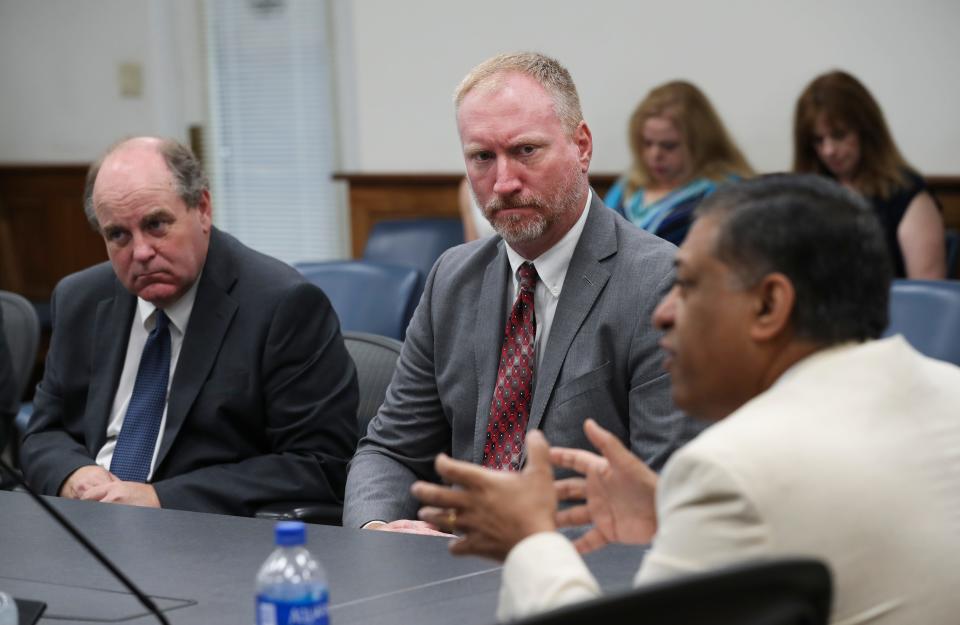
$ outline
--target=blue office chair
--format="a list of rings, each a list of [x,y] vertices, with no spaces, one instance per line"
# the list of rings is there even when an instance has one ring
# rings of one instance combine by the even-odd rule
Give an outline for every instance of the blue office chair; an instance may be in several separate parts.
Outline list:
[[[606,625],[720,625],[827,625],[832,597],[832,583],[829,569],[821,561],[805,558],[792,558],[747,562],[705,572],[695,573],[645,585],[629,591],[563,607],[524,619],[513,621],[514,625],[579,625],[585,623],[602,623]]]
[[[363,254],[364,260],[407,266],[417,269],[425,279],[434,263],[446,249],[464,243],[462,222],[458,219],[435,218],[382,221],[375,224],[370,232]]]
[[[369,424],[383,402],[402,348],[402,343],[392,338],[358,332],[344,332],[344,343],[356,367],[358,380],[359,398],[357,413],[357,424],[360,437],[365,435]],[[342,521],[342,506],[334,503],[303,501],[273,502],[255,512],[257,517],[274,520],[300,520],[328,525],[340,525]]]
[[[925,355],[960,365],[960,281],[946,280],[895,280],[891,288],[889,309],[890,323],[883,336],[902,334],[913,347]]]
[[[304,262],[294,265],[309,281],[319,286],[327,295],[340,320],[342,330],[369,333],[403,340],[407,325],[419,300],[419,290],[422,279],[420,272],[412,268],[362,260],[355,261]]]
[[[387,389],[393,377],[402,348],[402,342],[387,337],[358,332],[344,332],[344,342],[357,369],[359,392],[359,401],[357,415],[358,430],[361,437],[365,436],[370,422],[384,402]]]

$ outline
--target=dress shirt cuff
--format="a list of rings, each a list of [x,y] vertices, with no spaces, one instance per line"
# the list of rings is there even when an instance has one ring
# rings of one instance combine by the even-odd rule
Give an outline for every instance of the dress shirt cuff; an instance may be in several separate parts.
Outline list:
[[[388,525],[387,521],[379,520],[371,520],[364,523],[361,527],[361,529],[376,529]]]
[[[600,594],[599,586],[571,542],[558,532],[541,532],[528,537],[516,545],[510,552],[504,562],[497,617],[501,622],[519,618],[568,604],[596,597]]]

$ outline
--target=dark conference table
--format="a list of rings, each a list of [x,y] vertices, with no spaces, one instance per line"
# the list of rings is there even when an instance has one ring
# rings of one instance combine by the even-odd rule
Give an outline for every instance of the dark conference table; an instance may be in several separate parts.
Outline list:
[[[273,521],[169,510],[158,510],[49,498],[56,508],[67,516],[163,609],[172,624],[235,625],[254,622],[254,580],[257,570],[273,548]],[[456,558],[447,553],[446,539],[313,525],[308,525],[308,546],[327,570],[331,595],[331,624],[336,625],[446,624],[487,625],[494,622],[500,575],[499,565],[479,558]],[[17,597],[47,602],[48,606],[41,623],[54,624],[102,622],[147,623],[156,622],[116,580],[26,494],[0,491],[0,589]],[[642,548],[613,546],[587,557],[587,563],[607,591],[627,588],[642,558]]]

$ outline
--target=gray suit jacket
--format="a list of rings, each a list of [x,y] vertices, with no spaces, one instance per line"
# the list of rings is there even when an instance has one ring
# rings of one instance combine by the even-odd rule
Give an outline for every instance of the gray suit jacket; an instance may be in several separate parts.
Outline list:
[[[535,385],[528,429],[541,428],[552,444],[590,449],[581,425],[590,416],[622,439],[653,467],[661,467],[672,451],[696,433],[697,427],[675,410],[670,399],[669,378],[662,369],[656,334],[650,322],[654,308],[671,285],[674,246],[633,226],[602,203],[595,193],[585,227],[571,260]],[[400,360],[384,402],[350,464],[343,525],[357,527],[369,521],[415,518],[418,505],[408,491],[414,479],[438,480],[432,465],[438,452],[474,462],[480,462],[512,286],[505,244],[498,236],[452,248],[438,260],[428,278],[425,291],[409,327]]]
[[[280,500],[303,499],[339,502],[342,496],[347,462],[356,442],[357,383],[354,365],[344,346],[336,316],[324,294],[291,267],[248,248],[215,228],[170,389],[167,418],[152,480],[162,507],[250,515],[263,505]],[[55,289],[51,307],[55,326],[43,378],[36,391],[35,410],[20,452],[26,480],[45,495],[57,494],[64,480],[77,468],[91,464],[104,443],[109,416],[123,366],[136,299],[119,282],[108,262],[66,277]]]

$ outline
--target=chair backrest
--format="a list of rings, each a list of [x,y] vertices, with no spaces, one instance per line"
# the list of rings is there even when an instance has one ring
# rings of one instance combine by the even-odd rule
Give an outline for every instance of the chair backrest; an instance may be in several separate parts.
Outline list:
[[[828,568],[817,560],[796,558],[746,563],[642,586],[633,590],[565,607],[530,618],[512,622],[516,625],[579,625],[585,623],[602,623],[606,625],[743,625],[825,625],[828,621],[832,595],[831,577]]]
[[[419,270],[425,278],[435,262],[446,249],[464,243],[462,222],[458,219],[432,218],[382,221],[374,224],[365,246],[363,258],[367,260],[408,266]]]
[[[925,355],[960,365],[960,281],[944,280],[895,280],[891,288],[889,309],[890,323],[883,336],[902,334],[913,347]]]
[[[402,342],[388,337],[356,332],[344,332],[344,339],[346,347],[357,368],[359,391],[359,402],[357,416],[360,436],[365,435],[370,420],[375,416],[385,397],[387,389],[392,379],[402,346]]]
[[[343,335],[345,345],[356,366],[359,386],[359,400],[357,420],[361,437],[365,434],[369,423],[384,400],[387,388],[392,378],[402,345],[400,341],[388,337],[360,332],[344,331]],[[334,503],[313,501],[287,501],[268,504],[255,512],[258,518],[277,520],[299,519],[307,522],[339,526],[342,522],[342,506]]]
[[[958,259],[960,259],[960,232],[954,229],[947,229],[945,234],[946,242],[946,267],[947,271],[946,276],[949,279],[955,279],[960,278],[960,267],[958,267]]]
[[[299,263],[295,266],[308,280],[317,285],[325,292],[340,320],[342,330],[372,333],[402,340],[408,323],[419,298],[420,273],[413,268],[361,260]]]
[[[18,294],[0,290],[0,305],[3,309],[3,330],[9,350],[14,374],[16,378],[18,399],[23,395],[30,378],[36,358],[39,339],[39,323],[36,311],[30,302]]]

